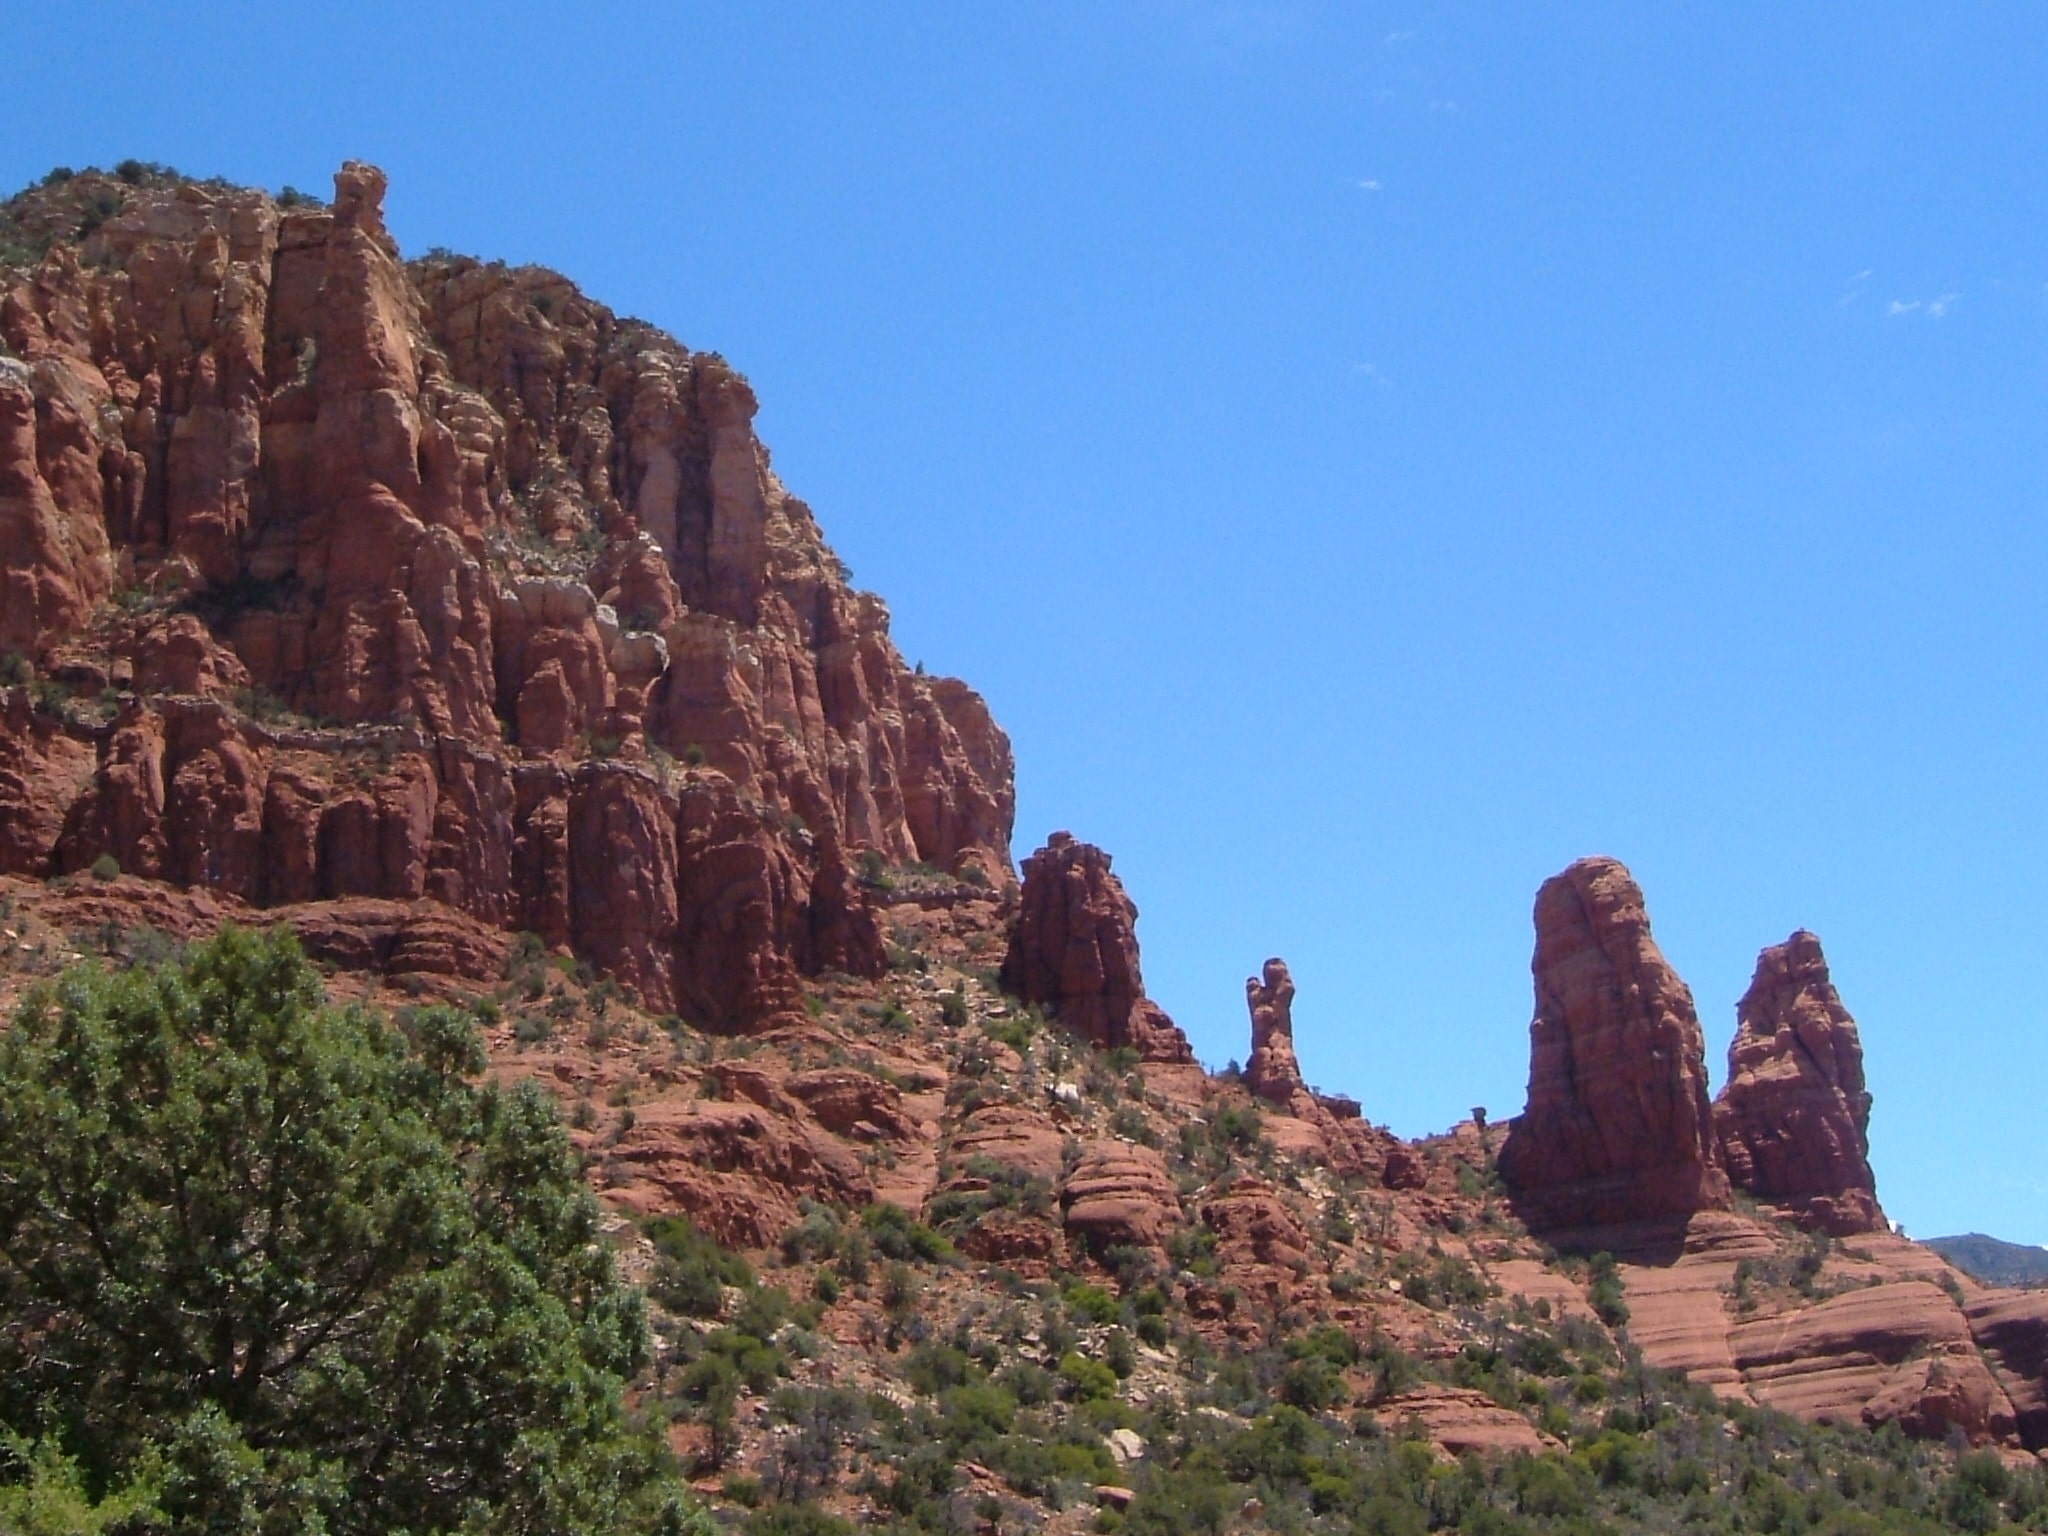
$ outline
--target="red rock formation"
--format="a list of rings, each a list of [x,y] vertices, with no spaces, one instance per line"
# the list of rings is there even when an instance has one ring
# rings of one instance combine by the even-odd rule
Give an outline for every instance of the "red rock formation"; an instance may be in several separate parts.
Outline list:
[[[1419,1425],[1423,1438],[1452,1459],[1468,1455],[1535,1455],[1552,1448],[1523,1415],[1507,1410],[1477,1390],[1427,1383],[1376,1403],[1374,1411],[1383,1425],[1398,1430],[1413,1421]]]
[[[1290,1106],[1298,1095],[1307,1096],[1293,1044],[1291,1010],[1295,987],[1284,961],[1276,957],[1266,960],[1260,977],[1246,979],[1246,997],[1251,1016],[1252,1045],[1245,1073],[1245,1083],[1257,1096],[1282,1107]]]
[[[1010,995],[1051,1008],[1065,1025],[1105,1048],[1134,1046],[1147,1061],[1192,1062],[1192,1049],[1171,1019],[1145,996],[1135,934],[1136,908],[1111,870],[1110,855],[1063,832],[1053,833],[1045,846],[1025,860],[1021,907],[1001,971],[1001,984]]]
[[[2036,1290],[2020,1292],[1992,1291],[1971,1299],[1964,1308],[1972,1338],[1989,1362],[2013,1407],[2018,1435],[2026,1447],[2037,1452],[2048,1450],[2048,1291]]]
[[[1391,1134],[1364,1121],[1357,1101],[1314,1093],[1303,1081],[1293,1042],[1291,1007],[1296,990],[1285,962],[1277,957],[1266,960],[1260,976],[1246,979],[1246,998],[1251,1017],[1252,1045],[1243,1080],[1252,1093],[1291,1119],[1268,1122],[1267,1132],[1278,1145],[1345,1176],[1376,1180],[1387,1188],[1420,1189],[1427,1178],[1411,1150]]]
[[[1912,1434],[1941,1436],[1954,1423],[1976,1444],[2010,1437],[2015,1423],[2012,1405],[1974,1349],[1964,1316],[1944,1290],[1925,1281],[1911,1280],[1852,1290],[1796,1312],[1741,1325],[1730,1335],[1733,1357],[1753,1395],[1763,1404],[1809,1419],[1878,1423],[1897,1419]]]
[[[1545,882],[1535,902],[1534,1011],[1528,1105],[1503,1142],[1497,1167],[1530,1225],[1547,1230],[1589,1228],[1676,1217],[1727,1204],[1730,1190],[1717,1155],[1706,1085],[1703,1039],[1689,991],[1664,960],[1652,939],[1641,892],[1619,861],[1591,857]]]
[[[1097,1251],[1122,1244],[1157,1248],[1180,1219],[1177,1198],[1163,1158],[1150,1148],[1117,1141],[1100,1140],[1087,1143],[1060,1191],[1067,1231]]]
[[[1728,1080],[1714,1105],[1714,1122],[1723,1163],[1734,1185],[1783,1208],[1797,1220],[1840,1235],[1881,1229],[1885,1224],[1876,1200],[1865,1138],[1871,1102],[1866,1090],[1857,1028],[1833,987],[1818,938],[1801,930],[1759,955],[1752,982],[1738,1006],[1738,1029],[1730,1047]]]
[[[73,235],[80,199],[113,200],[115,213],[31,267],[0,275],[0,643],[42,678],[121,701],[110,723],[18,689],[0,712],[0,872],[76,871],[109,852],[129,871],[262,906],[337,899],[434,900],[482,922],[574,946],[660,1007],[718,1028],[751,1028],[797,1009],[801,973],[880,971],[883,945],[850,857],[859,848],[1007,880],[1013,792],[1010,747],[977,695],[903,664],[879,599],[851,590],[809,510],[778,483],[752,430],[753,394],[726,364],[592,303],[556,274],[439,256],[404,265],[382,224],[383,174],[347,164],[329,209],[282,209],[261,193],[85,176],[9,205],[19,226]]]

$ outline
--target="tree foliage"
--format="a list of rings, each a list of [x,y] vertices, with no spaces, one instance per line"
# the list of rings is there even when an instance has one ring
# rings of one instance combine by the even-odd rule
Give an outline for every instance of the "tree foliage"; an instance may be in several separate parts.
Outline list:
[[[595,1532],[675,1524],[684,1518],[651,1449],[627,1431],[620,1383],[643,1362],[646,1332],[637,1295],[620,1285],[550,1102],[530,1084],[508,1089],[478,1081],[484,1058],[465,1018],[449,1009],[408,1010],[403,1031],[367,1009],[331,1007],[291,936],[228,931],[169,965],[113,973],[81,967],[29,996],[0,1045],[0,1424],[19,1446],[16,1485],[76,1464],[81,1499],[149,1482],[171,1530]]]

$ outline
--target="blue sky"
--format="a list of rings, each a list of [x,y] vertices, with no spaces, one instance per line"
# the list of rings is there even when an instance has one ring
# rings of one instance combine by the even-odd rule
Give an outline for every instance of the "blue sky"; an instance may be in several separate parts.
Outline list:
[[[2048,821],[2043,799],[2048,357],[2048,14],[2032,6],[1628,5],[1278,4],[346,7],[0,4],[13,67],[0,184],[131,155],[251,183],[322,190],[345,156],[384,166],[397,238],[557,266],[599,298],[727,355],[759,388],[763,436],[860,580],[889,599],[904,652],[981,687],[1018,745],[1020,854],[1058,826],[1110,848],[1139,905],[1147,980],[1213,1063],[1245,1051],[1242,978],[1275,952],[1296,972],[1298,1042],[1309,1074],[1408,1135],[1520,1106],[1526,1076],[1530,899],[1541,879],[1586,852],[1623,857],[1646,888],[1658,938],[1698,997],[1716,1083],[1756,949],[1803,925],[1820,933],[1867,1046],[1880,1199],[1909,1229],[2048,1241],[2048,1167],[2041,1158]]]

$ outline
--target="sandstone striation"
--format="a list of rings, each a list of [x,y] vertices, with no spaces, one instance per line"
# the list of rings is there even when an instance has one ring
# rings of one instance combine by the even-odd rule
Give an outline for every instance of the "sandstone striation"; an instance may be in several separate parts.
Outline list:
[[[1971,1335],[1991,1366],[2013,1407],[2019,1437],[2028,1450],[2048,1451],[2048,1290],[1990,1291],[1968,1301],[1964,1309]]]
[[[1157,1248],[1180,1221],[1178,1201],[1163,1158],[1150,1148],[1112,1140],[1086,1142],[1075,1165],[1061,1185],[1060,1196],[1067,1233],[1097,1251],[1121,1245]]]
[[[595,304],[558,275],[446,255],[404,263],[382,222],[383,174],[350,162],[325,209],[210,184],[90,176],[16,200],[16,224],[56,236],[35,266],[0,270],[0,631],[18,687],[0,700],[0,872],[77,871],[110,854],[129,872],[266,908],[339,899],[423,901],[587,955],[652,1005],[725,1030],[793,1016],[806,973],[878,974],[884,953],[856,854],[1008,880],[1013,770],[1008,742],[971,689],[905,666],[880,599],[853,590],[809,511],[770,471],[748,384],[722,361]],[[90,196],[106,216],[74,227],[59,216]]]
[[[1499,1170],[1529,1224],[1545,1230],[1585,1229],[1672,1218],[1728,1203],[1729,1185],[1718,1158],[1706,1085],[1703,1038],[1689,991],[1655,945],[1640,890],[1619,861],[1589,857],[1544,883],[1535,903],[1534,1012],[1527,1108],[1508,1133],[1498,1159]]]
[[[1939,1438],[1953,1426],[1976,1444],[2011,1437],[2015,1424],[2012,1404],[1974,1348],[1963,1313],[1937,1285],[1910,1279],[1853,1290],[1792,1313],[1738,1326],[1729,1339],[1734,1360],[1758,1402],[1808,1419],[1898,1423],[1910,1433]]]
[[[1061,831],[1024,862],[1021,907],[1001,970],[1002,987],[1016,997],[1051,1008],[1066,1025],[1104,1049],[1130,1046],[1151,1062],[1185,1063],[1194,1060],[1188,1041],[1169,1017],[1145,996],[1135,933],[1136,908],[1111,870],[1110,855]]]
[[[1882,1228],[1867,1151],[1867,1127],[1872,1099],[1865,1088],[1861,1048],[1856,1026],[1833,987],[1818,938],[1803,930],[1760,953],[1752,982],[1738,1006],[1738,1029],[1730,1047],[1728,1080],[1714,1105],[1714,1122],[1722,1160],[1734,1185],[1785,1210],[1801,1222],[1840,1235]]]

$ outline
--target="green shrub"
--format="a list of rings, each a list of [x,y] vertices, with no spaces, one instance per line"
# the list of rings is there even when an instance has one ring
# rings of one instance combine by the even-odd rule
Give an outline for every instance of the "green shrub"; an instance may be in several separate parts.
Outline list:
[[[0,1274],[0,1315],[39,1322],[0,1338],[0,1441],[55,1424],[101,1488],[160,1471],[172,1530],[328,1530],[339,1536],[392,1530],[533,1529],[543,1507],[557,1526],[596,1531],[628,1524],[649,1499],[682,1508],[625,1432],[621,1387],[648,1357],[639,1297],[618,1283],[596,1210],[544,1091],[491,1084],[468,1016],[446,1007],[411,1010],[404,1032],[367,1008],[332,1009],[289,931],[254,936],[231,928],[162,967],[112,972],[84,965],[31,994],[0,1039],[0,1222],[10,1262]]]
[[[1057,1373],[1070,1399],[1082,1403],[1115,1398],[1118,1386],[1117,1376],[1107,1365],[1070,1351],[1060,1359]]]
[[[886,1260],[936,1262],[952,1257],[952,1245],[945,1237],[917,1220],[899,1206],[885,1202],[878,1202],[863,1209],[861,1220],[875,1248]]]
[[[1101,1286],[1077,1282],[1062,1292],[1062,1299],[1070,1312],[1085,1323],[1102,1326],[1114,1323],[1121,1314],[1121,1302]]]
[[[90,865],[90,872],[93,879],[100,882],[111,882],[118,879],[122,872],[119,861],[110,853],[103,853]]]
[[[1612,1328],[1619,1328],[1628,1322],[1629,1311],[1625,1302],[1622,1282],[1612,1254],[1601,1252],[1591,1259],[1591,1282],[1589,1288],[1589,1303],[1602,1321]]]
[[[664,1307],[681,1315],[715,1319],[723,1315],[725,1287],[751,1289],[757,1284],[751,1267],[742,1255],[729,1251],[695,1228],[685,1215],[666,1215],[648,1219],[641,1228],[656,1250],[656,1261],[647,1284],[648,1293]]]

